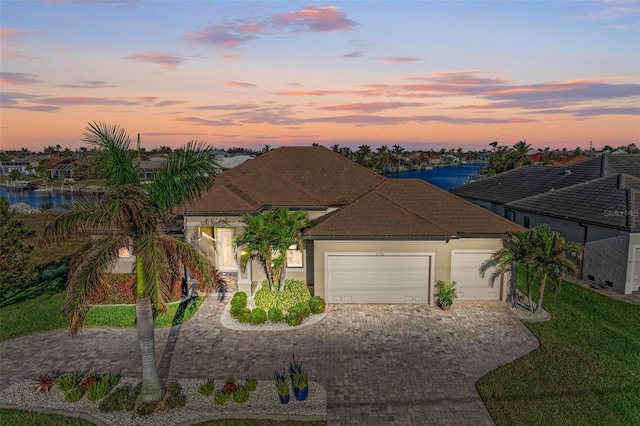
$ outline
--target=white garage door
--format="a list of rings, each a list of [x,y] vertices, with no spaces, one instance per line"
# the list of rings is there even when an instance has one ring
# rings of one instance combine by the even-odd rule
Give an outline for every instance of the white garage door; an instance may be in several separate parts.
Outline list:
[[[428,294],[431,260],[430,254],[384,253],[326,253],[327,277],[327,302],[332,303],[428,303]]]
[[[498,299],[500,292],[500,276],[496,279],[492,287],[490,284],[490,279],[495,269],[493,268],[488,269],[482,278],[480,270],[485,261],[490,259],[494,251],[478,250],[480,251],[452,251],[451,262],[451,279],[456,282],[457,295],[459,299]]]

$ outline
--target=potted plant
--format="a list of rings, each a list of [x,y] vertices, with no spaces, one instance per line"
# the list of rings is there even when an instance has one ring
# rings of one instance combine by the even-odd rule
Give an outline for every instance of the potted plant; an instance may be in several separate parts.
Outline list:
[[[453,303],[453,299],[457,297],[455,288],[456,282],[454,281],[450,282],[442,280],[437,280],[435,286],[438,291],[437,297],[438,305],[445,311],[449,310]]]
[[[307,399],[309,390],[308,387],[308,376],[306,372],[302,370],[301,364],[296,361],[294,356],[292,354],[292,360],[289,367],[289,372],[292,383],[295,396],[297,400],[302,401]]]
[[[283,404],[287,404],[290,398],[290,394],[289,385],[285,375],[280,373],[276,371],[274,374],[276,382],[276,385],[280,402]]]

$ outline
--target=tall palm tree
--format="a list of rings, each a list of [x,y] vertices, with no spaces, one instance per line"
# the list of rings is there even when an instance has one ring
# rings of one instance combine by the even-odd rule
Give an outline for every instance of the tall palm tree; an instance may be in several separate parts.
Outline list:
[[[73,203],[73,209],[58,216],[44,227],[43,242],[51,243],[67,239],[81,232],[95,236],[72,262],[63,307],[70,319],[70,331],[73,336],[78,333],[87,314],[91,297],[102,285],[118,260],[120,249],[132,247],[135,254],[136,291],[136,318],[142,365],[142,382],[141,399],[145,402],[157,402],[164,396],[158,375],[155,357],[152,304],[157,312],[167,311],[166,300],[171,283],[170,276],[172,269],[186,266],[204,289],[212,289],[218,282],[217,274],[206,258],[195,246],[164,232],[164,225],[171,216],[174,207],[198,196],[214,179],[217,169],[209,146],[199,142],[191,142],[172,156],[160,170],[155,182],[142,186],[138,171],[133,164],[133,153],[129,148],[129,136],[120,126],[94,122],[89,124],[84,135],[84,141],[98,149],[105,167],[108,184],[103,198]]]
[[[497,263],[497,270],[502,273],[508,270],[517,275],[519,265],[525,268],[525,280],[530,310],[533,309],[531,288],[532,276],[531,270],[536,248],[532,241],[532,233],[529,231],[514,231],[509,234],[506,245],[501,249],[494,253],[491,260]],[[515,280],[512,280],[511,295],[513,306],[517,301],[517,294],[515,286]]]
[[[310,224],[307,213],[302,211],[290,211],[285,206],[274,210],[270,210],[256,215],[246,214],[243,219],[245,226],[243,233],[236,236],[233,241],[235,247],[241,249],[240,264],[241,268],[245,269],[248,262],[254,259],[259,261],[263,267],[271,289],[284,290],[286,270],[286,252],[294,245],[300,250],[303,244],[302,237],[302,230]]]
[[[555,290],[559,291],[565,270],[572,275],[577,274],[577,265],[566,257],[567,252],[582,253],[582,246],[578,244],[567,242],[559,233],[555,231],[547,224],[541,224],[532,229],[532,241],[535,247],[535,253],[532,262],[536,276],[540,279],[540,283],[538,293],[538,299],[535,310],[537,312],[542,305],[546,284],[550,283],[555,285]]]

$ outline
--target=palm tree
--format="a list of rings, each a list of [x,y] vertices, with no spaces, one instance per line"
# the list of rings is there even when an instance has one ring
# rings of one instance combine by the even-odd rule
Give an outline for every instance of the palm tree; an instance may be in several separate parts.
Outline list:
[[[247,214],[243,218],[245,225],[243,233],[236,236],[233,241],[235,247],[241,250],[240,265],[244,271],[248,262],[254,259],[259,261],[263,266],[267,279],[272,290],[277,287],[279,292],[284,289],[286,270],[286,252],[294,245],[300,250],[303,244],[302,237],[302,230],[310,224],[307,213],[302,211],[296,211],[290,212],[285,206],[274,210],[270,210],[256,215]]]
[[[528,297],[529,307],[533,310],[531,289],[532,273],[531,275],[532,262],[534,258],[535,247],[532,242],[532,233],[529,231],[514,231],[509,234],[506,245],[501,249],[494,253],[491,260],[497,263],[497,269],[501,274],[508,270],[517,275],[518,267],[523,266],[525,270],[525,280]],[[517,301],[516,282],[512,280],[511,294],[512,300],[514,307]],[[486,270],[492,264],[484,268]]]
[[[513,149],[509,153],[509,168],[515,169],[527,164],[533,164],[533,161],[527,152],[531,149],[531,145],[526,143],[526,141],[520,141],[513,145]]]
[[[538,300],[536,305],[535,312],[539,310],[542,305],[546,284],[551,283],[555,285],[555,292],[559,291],[565,270],[573,276],[577,273],[577,265],[566,257],[567,252],[582,253],[582,246],[578,244],[567,242],[559,233],[555,231],[547,224],[540,224],[531,230],[532,236],[532,242],[535,247],[534,257],[532,261],[535,275],[540,279],[540,283],[538,293]]]
[[[204,289],[210,290],[218,284],[217,273],[198,249],[189,243],[165,233],[163,227],[175,207],[197,197],[214,179],[217,168],[211,153],[211,147],[200,142],[189,142],[184,149],[172,156],[160,170],[157,179],[149,185],[141,185],[139,175],[133,163],[133,153],[129,148],[129,136],[120,126],[94,122],[89,124],[84,135],[84,142],[98,148],[107,173],[108,186],[103,198],[74,202],[73,209],[58,216],[44,227],[43,242],[51,243],[67,239],[81,233],[95,236],[72,262],[63,307],[69,317],[71,335],[77,335],[87,314],[91,297],[102,285],[117,261],[121,248],[132,248],[135,255],[136,290],[136,319],[142,363],[142,402],[158,402],[163,396],[155,359],[152,305],[158,313],[167,310],[166,299],[170,285],[170,273],[186,266]]]

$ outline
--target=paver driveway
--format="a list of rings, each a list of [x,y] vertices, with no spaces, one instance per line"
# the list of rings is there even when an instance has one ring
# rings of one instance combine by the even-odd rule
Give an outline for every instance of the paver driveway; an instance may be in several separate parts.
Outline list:
[[[493,424],[474,387],[475,381],[489,371],[520,357],[538,347],[538,341],[502,302],[494,301],[458,301],[452,311],[444,312],[437,308],[419,305],[332,305],[326,318],[317,324],[304,328],[281,332],[232,331],[222,327],[218,319],[222,304],[210,297],[192,319],[178,328],[156,330],[156,338],[161,374],[173,377],[196,378],[237,376],[271,380],[274,369],[287,367],[292,352],[306,367],[312,380],[321,383],[327,391],[328,424],[388,425],[463,424],[474,425]],[[127,376],[141,376],[136,330],[86,329],[74,340],[63,330],[26,336],[0,343],[0,389],[50,370],[94,369],[120,371]]]

